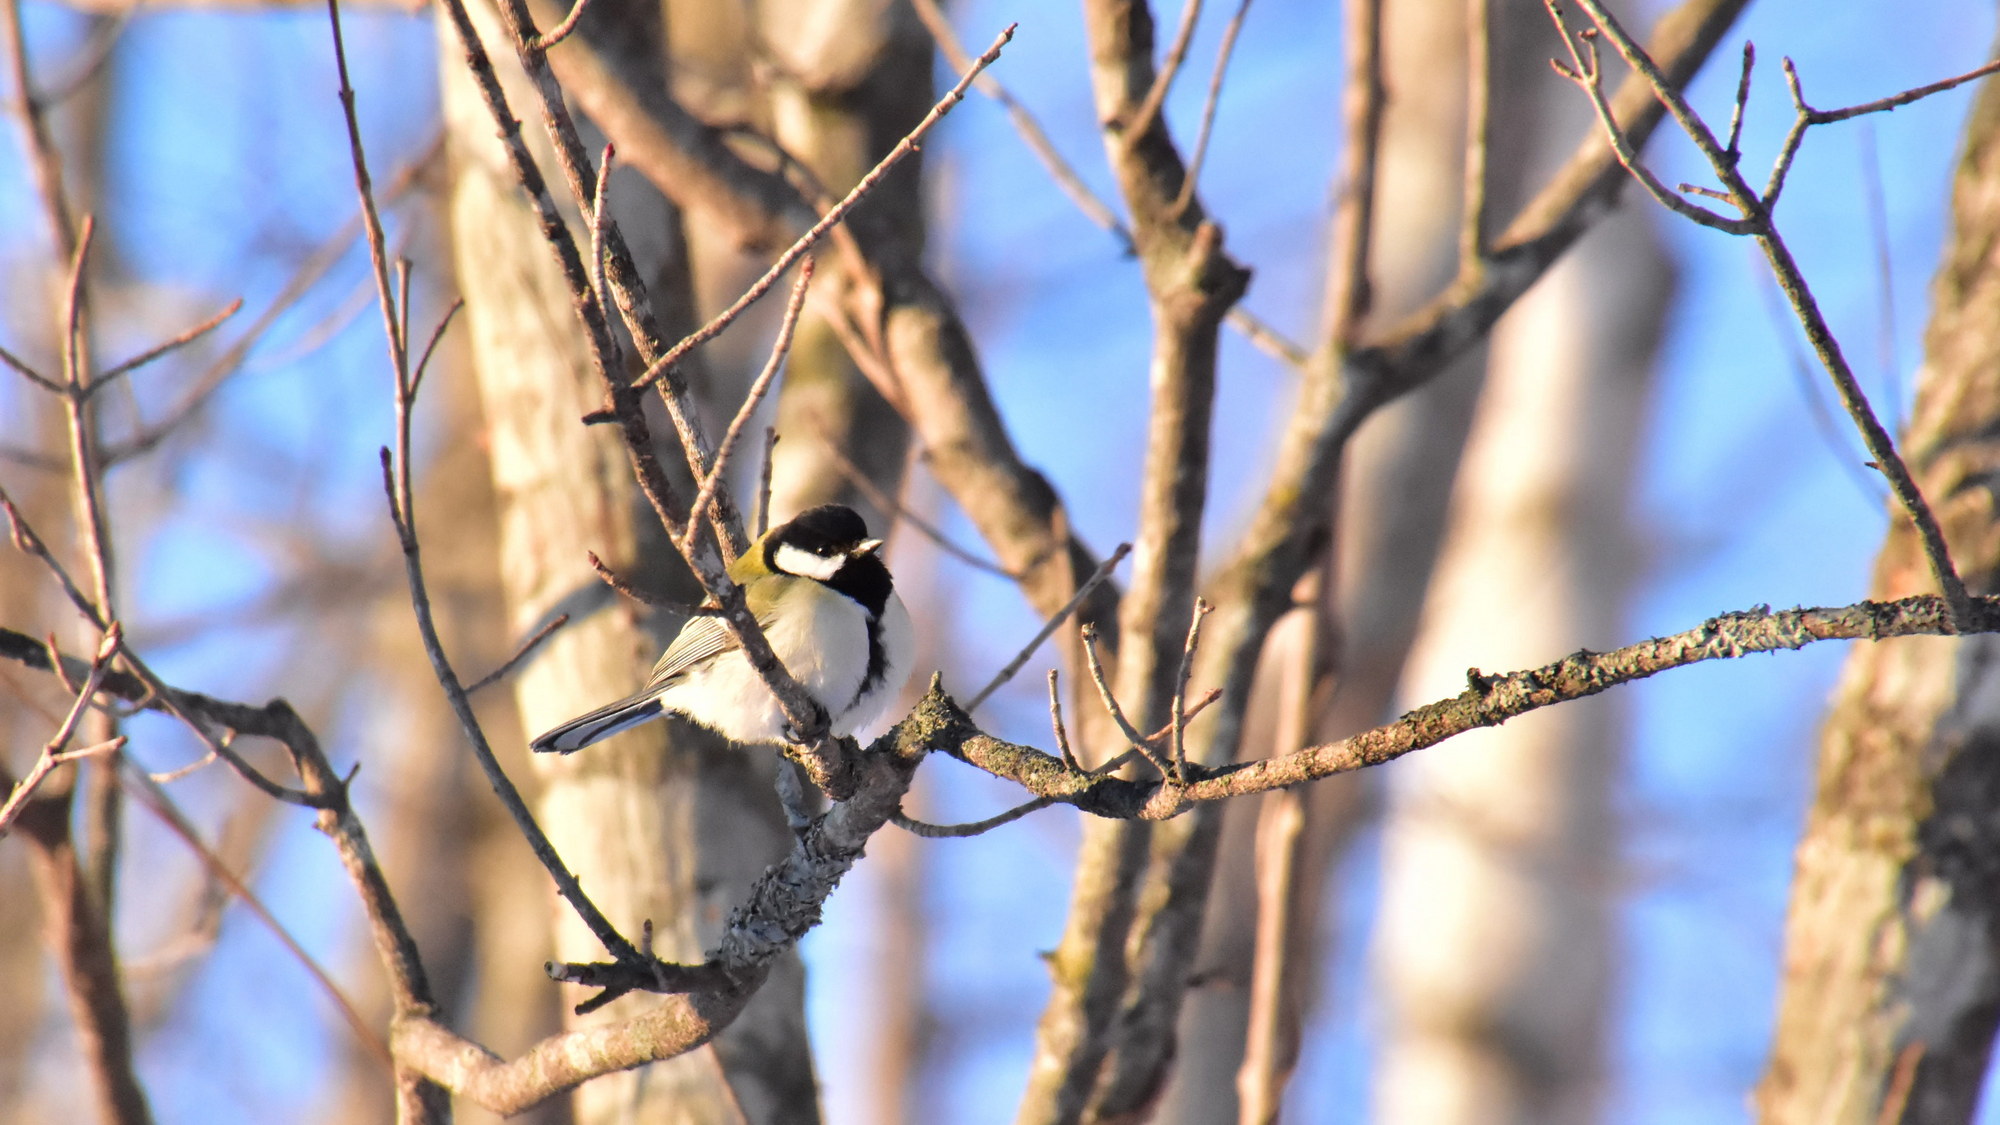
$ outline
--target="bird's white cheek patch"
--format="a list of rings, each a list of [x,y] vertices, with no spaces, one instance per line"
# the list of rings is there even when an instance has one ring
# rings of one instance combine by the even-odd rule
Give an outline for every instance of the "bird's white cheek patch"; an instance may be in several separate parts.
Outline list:
[[[775,553],[773,563],[781,572],[815,579],[823,582],[831,580],[845,560],[841,557],[825,558],[789,544],[781,544]]]

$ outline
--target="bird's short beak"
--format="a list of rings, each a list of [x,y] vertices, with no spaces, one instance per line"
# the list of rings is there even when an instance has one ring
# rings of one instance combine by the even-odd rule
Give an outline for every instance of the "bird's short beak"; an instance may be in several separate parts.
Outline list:
[[[883,546],[884,541],[880,539],[871,539],[860,542],[850,554],[857,557],[873,554]]]

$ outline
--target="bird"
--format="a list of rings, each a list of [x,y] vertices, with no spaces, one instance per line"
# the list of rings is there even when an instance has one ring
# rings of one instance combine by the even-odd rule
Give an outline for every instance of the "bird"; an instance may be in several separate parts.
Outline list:
[[[883,540],[869,537],[865,521],[849,507],[831,503],[801,512],[754,541],[728,569],[778,658],[790,674],[829,715],[831,733],[849,738],[881,717],[907,681],[916,655],[913,625],[879,553]],[[693,616],[672,640],[640,691],[562,723],[530,741],[532,750],[568,754],[643,723],[674,714],[745,745],[794,741],[794,733],[781,706],[718,615]]]

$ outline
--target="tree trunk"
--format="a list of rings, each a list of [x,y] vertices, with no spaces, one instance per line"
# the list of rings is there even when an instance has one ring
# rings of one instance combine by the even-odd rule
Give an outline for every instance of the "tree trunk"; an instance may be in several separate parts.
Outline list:
[[[1375,1082],[1377,1121],[1581,1124],[1595,1119],[1602,1087],[1604,1010],[1612,977],[1611,926],[1618,878],[1611,791],[1618,764],[1620,703],[1610,695],[1523,717],[1504,726],[1472,733],[1395,766],[1384,848],[1383,897],[1375,947],[1386,989],[1387,1031]],[[1616,645],[1632,548],[1624,516],[1651,365],[1670,279],[1645,216],[1625,214],[1595,232],[1500,324],[1488,351],[1487,385],[1454,493],[1452,522],[1404,682],[1409,699],[1433,699],[1462,687],[1468,665],[1490,668],[1532,665],[1578,648]]]
[[[1771,1123],[1965,1122],[1973,1115],[2000,1011],[2000,748],[2000,640],[1984,637],[1884,641],[1852,648],[1821,739],[1817,791],[1800,848],[1787,923],[1784,984],[1772,1057],[1758,1092],[1760,1120]],[[1937,512],[1958,569],[1972,592],[1991,594],[2000,575],[2000,530],[1987,477],[2000,445],[2000,170],[2000,86],[1985,83],[1970,118],[1954,193],[1952,229],[1938,277],[1913,416],[1901,446],[1914,476]],[[1870,596],[1885,599],[1935,591],[1917,537],[1906,518],[1896,512],[1876,568]]]

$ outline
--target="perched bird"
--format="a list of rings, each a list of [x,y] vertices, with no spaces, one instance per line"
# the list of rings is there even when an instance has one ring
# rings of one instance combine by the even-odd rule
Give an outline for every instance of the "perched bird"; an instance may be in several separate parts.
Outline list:
[[[880,717],[907,680],[916,653],[912,625],[878,551],[883,541],[869,538],[862,517],[846,506],[826,505],[803,512],[757,539],[729,569],[779,660],[803,688],[826,709],[834,735],[848,736]],[[713,730],[738,743],[753,744],[785,741],[789,732],[784,711],[718,616],[695,616],[682,627],[639,692],[565,722],[531,741],[533,751],[569,753],[670,712]]]

